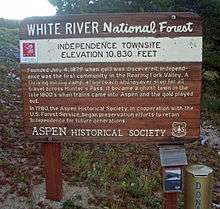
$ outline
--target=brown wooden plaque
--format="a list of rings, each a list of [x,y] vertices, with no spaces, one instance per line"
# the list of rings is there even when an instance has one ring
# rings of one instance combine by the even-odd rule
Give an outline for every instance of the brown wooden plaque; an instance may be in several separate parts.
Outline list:
[[[200,110],[202,47],[202,30],[200,17],[192,13],[143,13],[139,14],[113,14],[60,16],[32,18],[25,19],[21,24],[20,33],[20,43],[22,86],[24,106],[24,121],[25,133],[31,140],[44,142],[49,139],[60,142],[90,142],[113,143],[169,143],[169,144],[190,142],[198,139],[200,134]]]

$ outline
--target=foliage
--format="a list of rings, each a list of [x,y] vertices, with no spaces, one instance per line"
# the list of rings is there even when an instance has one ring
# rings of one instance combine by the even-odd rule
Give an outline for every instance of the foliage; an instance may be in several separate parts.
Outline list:
[[[10,29],[17,29],[19,27],[20,21],[18,20],[10,20],[2,18],[0,18],[0,27],[2,27]]]
[[[220,126],[220,80],[220,76],[218,72],[216,71],[205,71],[203,75],[203,83],[202,87],[203,91],[201,103],[202,109],[202,113],[203,117],[205,120],[209,120],[211,123],[217,125],[219,128]]]
[[[203,83],[202,88],[203,86],[203,91],[204,93],[208,93],[209,98],[210,96],[212,97],[214,96],[216,98],[220,97],[220,91],[216,91],[216,89],[218,89],[220,85],[220,74],[216,71],[205,71],[203,74]]]
[[[158,156],[154,154],[155,152],[155,147],[147,148],[148,152],[148,155],[143,156],[143,152],[146,149],[140,149],[140,146],[109,146],[101,145],[93,147],[93,146],[85,151],[82,149],[77,149],[76,144],[73,149],[65,146],[62,151],[62,157],[63,161],[70,170],[71,175],[68,179],[75,185],[82,185],[82,182],[89,186],[90,190],[94,192],[94,196],[102,201],[102,206],[114,209],[120,208],[143,208],[137,202],[138,200],[147,206],[151,207],[156,209],[158,204],[157,198],[152,198],[160,189],[160,174],[158,170],[158,165],[154,165],[153,161],[158,161]],[[111,201],[104,201],[114,191],[116,199],[112,197]],[[139,160],[136,156],[142,156],[144,160]],[[144,199],[153,199],[148,201]],[[127,203],[126,199],[130,199]],[[150,171],[147,169],[151,167]],[[122,198],[125,201],[121,201]]]
[[[204,94],[202,98],[202,114],[204,119],[219,127],[220,127],[220,99],[218,98],[213,98],[215,97],[208,95],[210,94]]]
[[[63,203],[63,205],[62,209],[84,209],[82,207],[76,204],[74,200],[71,199],[66,201]]]
[[[10,44],[16,46],[18,46],[19,37],[18,32],[18,28],[14,29],[9,29],[4,27],[0,27],[0,43],[1,45]]]
[[[151,196],[149,197],[145,197],[144,200],[146,206],[150,209],[160,209],[161,207],[161,202],[160,198],[159,198],[155,196]]]
[[[178,209],[184,209],[184,193],[180,193],[179,198],[179,202]]]
[[[0,27],[0,65],[3,66],[10,68],[18,69],[19,53],[19,40],[18,29],[10,29],[2,27]]]

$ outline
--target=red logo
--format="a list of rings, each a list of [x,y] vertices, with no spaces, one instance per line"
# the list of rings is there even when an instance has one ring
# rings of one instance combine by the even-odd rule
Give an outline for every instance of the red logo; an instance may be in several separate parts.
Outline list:
[[[36,50],[35,52],[36,48],[35,43],[23,43],[23,57],[35,57],[36,55]]]

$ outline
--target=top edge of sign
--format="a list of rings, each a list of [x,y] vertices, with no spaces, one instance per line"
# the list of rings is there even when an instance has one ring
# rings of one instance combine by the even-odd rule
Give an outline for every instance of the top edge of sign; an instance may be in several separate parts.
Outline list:
[[[148,36],[163,37],[199,36],[202,36],[201,18],[197,14],[188,12],[159,12],[157,13],[118,13],[98,14],[68,15],[37,17],[32,17],[24,19],[21,23],[20,30],[20,40],[39,39],[52,39],[56,38],[60,39],[69,38],[110,37],[123,37],[127,36],[134,37],[144,37]]]
[[[171,18],[173,18],[172,15],[176,15],[176,17],[180,17],[182,16],[187,17],[202,18],[197,13],[191,12],[141,12],[139,13],[95,13],[77,14],[62,15],[46,16],[33,16],[25,18],[21,21],[21,23],[25,23],[34,19],[38,20],[41,19],[47,19],[48,21],[48,17],[50,19],[63,19],[71,17],[78,17],[76,16],[83,17],[92,17],[96,16],[111,17],[125,16],[129,15],[134,16],[156,16],[154,15],[161,16],[171,16]]]

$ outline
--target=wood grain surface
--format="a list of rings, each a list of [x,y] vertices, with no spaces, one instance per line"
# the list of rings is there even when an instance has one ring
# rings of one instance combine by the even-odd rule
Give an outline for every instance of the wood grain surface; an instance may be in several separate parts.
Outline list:
[[[179,62],[154,62],[150,61],[142,62],[116,62],[110,63],[106,62],[84,63],[65,63],[35,64],[31,63],[21,64],[21,76],[22,86],[24,131],[29,140],[37,142],[47,142],[49,137],[52,142],[107,143],[138,143],[175,144],[191,142],[199,139],[200,131],[200,106],[202,77],[201,72],[202,62]],[[198,15],[191,13],[170,13],[111,14],[59,16],[51,17],[28,18],[22,21],[20,29],[20,40],[24,41],[42,39],[55,39],[64,40],[70,38],[76,38],[81,39],[86,38],[119,37],[133,37],[167,37],[171,38],[180,37],[202,37],[201,19]],[[103,23],[111,23],[115,26],[124,23],[130,26],[142,26],[149,25],[152,21],[157,24],[156,33],[107,33],[102,31]],[[60,23],[59,34],[28,35],[27,25],[34,24],[55,24]],[[80,24],[95,22],[98,24],[98,33],[91,33],[77,32],[73,34],[65,34],[65,24],[74,22]],[[191,23],[194,31],[185,33],[160,31],[159,22],[167,22],[167,26],[180,25]],[[84,134],[85,130],[102,131],[98,135]],[[107,129],[109,133],[116,131],[117,135],[106,136],[103,132]],[[131,135],[136,129],[137,135]],[[145,137],[140,134],[146,133]],[[61,131],[65,129],[65,133]]]

